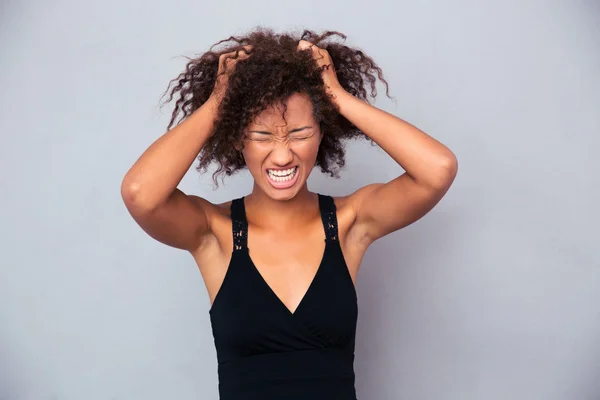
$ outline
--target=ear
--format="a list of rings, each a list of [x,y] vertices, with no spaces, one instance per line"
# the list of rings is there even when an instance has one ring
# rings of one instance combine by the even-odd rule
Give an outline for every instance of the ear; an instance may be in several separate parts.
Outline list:
[[[233,146],[236,151],[239,161],[245,164],[245,159],[243,153],[243,146],[240,142],[236,142]]]
[[[243,138],[245,134],[246,133],[242,134],[242,137],[235,141],[233,146],[236,151],[241,152],[242,152],[243,148]]]

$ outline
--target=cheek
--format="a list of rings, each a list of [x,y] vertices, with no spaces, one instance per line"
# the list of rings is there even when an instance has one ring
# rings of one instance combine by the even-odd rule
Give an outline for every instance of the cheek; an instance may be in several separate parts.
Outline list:
[[[253,171],[260,170],[265,158],[265,156],[262,152],[257,150],[250,147],[246,147],[242,152],[246,166],[251,172]]]
[[[320,144],[320,142],[311,142],[311,143],[306,146],[305,146],[298,152],[305,161],[311,161],[315,159],[316,159],[319,150]]]
[[[255,162],[256,157],[254,152],[247,150],[249,149],[244,149],[242,152],[243,157],[246,165],[249,166],[253,165]]]

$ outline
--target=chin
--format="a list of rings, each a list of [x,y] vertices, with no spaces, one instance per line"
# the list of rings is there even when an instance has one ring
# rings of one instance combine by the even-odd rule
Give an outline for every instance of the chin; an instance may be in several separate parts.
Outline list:
[[[274,188],[266,181],[266,185],[262,187],[263,191],[271,198],[278,201],[285,201],[293,199],[299,192],[302,185],[295,186],[285,189],[278,189]]]
[[[280,201],[287,201],[292,199],[297,195],[298,191],[296,190],[288,190],[283,193],[280,191],[278,191],[274,193],[270,193],[269,196],[275,200]]]

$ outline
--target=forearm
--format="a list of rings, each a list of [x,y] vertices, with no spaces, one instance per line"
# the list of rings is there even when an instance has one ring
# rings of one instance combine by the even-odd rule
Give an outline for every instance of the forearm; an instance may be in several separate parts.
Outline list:
[[[173,192],[194,161],[207,140],[210,136],[214,126],[214,110],[217,103],[211,99],[194,112],[178,125],[167,132],[153,143],[140,157],[126,174],[122,183],[122,195],[128,201],[135,203],[138,207],[151,209],[165,202]]]
[[[336,95],[336,101],[340,109],[340,113],[376,143],[389,155],[416,181],[430,186],[437,187],[444,185],[449,176],[455,175],[456,165],[456,159],[453,153],[444,145],[409,123],[391,114],[372,106],[344,91],[338,91]]]

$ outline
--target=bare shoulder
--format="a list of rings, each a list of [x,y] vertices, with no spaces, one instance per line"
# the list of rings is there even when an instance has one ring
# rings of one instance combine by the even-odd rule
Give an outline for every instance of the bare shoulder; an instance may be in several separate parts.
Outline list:
[[[383,185],[383,183],[374,183],[362,187],[349,194],[345,196],[338,197],[334,197],[337,207],[347,207],[357,211],[364,199],[370,195],[375,190]]]
[[[230,244],[231,239],[230,236],[231,229],[230,210],[231,201],[227,201],[222,203],[213,203],[201,197],[193,195],[189,195],[190,200],[200,208],[202,208],[206,216],[210,234],[207,237],[202,246],[196,249],[192,253],[195,258],[204,258],[204,255],[208,254],[214,257],[217,251],[227,253],[226,249]]]
[[[337,210],[338,218],[349,219],[352,224],[355,222],[357,214],[361,204],[364,200],[367,197],[375,190],[384,184],[376,183],[364,186],[345,196],[333,196]]]
[[[375,183],[364,186],[349,194],[344,196],[333,196],[337,211],[338,224],[340,233],[340,237],[342,241],[348,243],[348,246],[352,246],[359,245],[366,248],[370,244],[366,240],[365,232],[360,232],[360,227],[356,225],[358,211],[363,200],[372,192],[383,184]]]
[[[229,209],[232,201],[228,201],[223,203],[213,203],[205,199],[205,198],[194,195],[187,195],[193,203],[204,211],[209,219],[210,221],[210,217],[221,217],[219,216],[228,217],[229,215]]]

